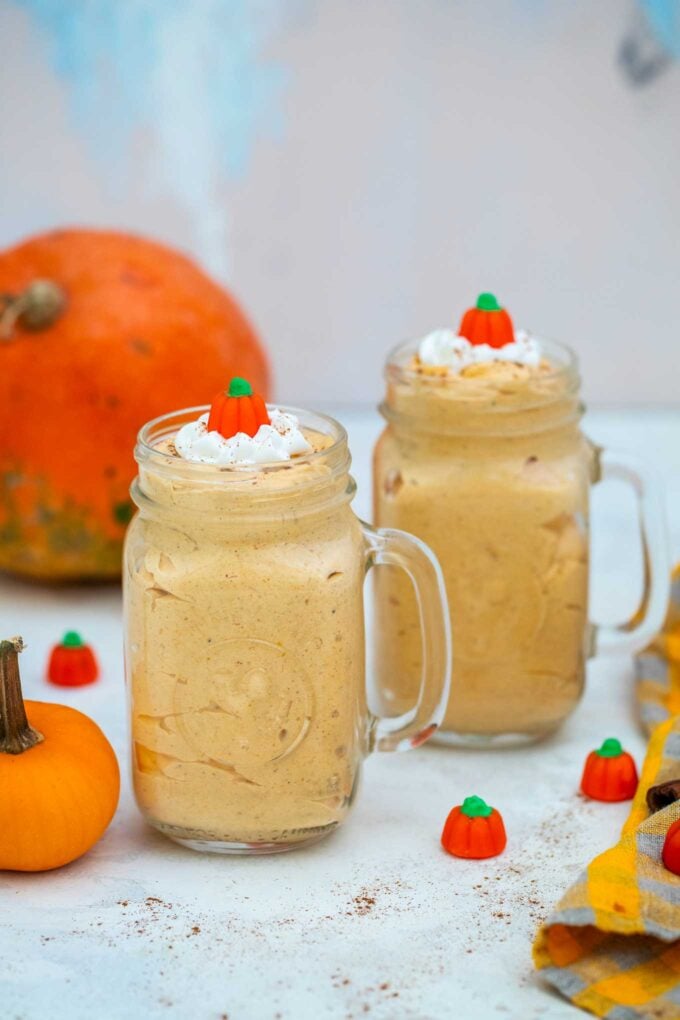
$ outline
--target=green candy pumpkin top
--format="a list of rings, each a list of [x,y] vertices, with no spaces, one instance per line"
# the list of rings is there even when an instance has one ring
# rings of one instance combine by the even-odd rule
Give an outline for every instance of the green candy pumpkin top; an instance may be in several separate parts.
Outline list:
[[[501,311],[502,309],[495,295],[489,292],[484,292],[479,295],[476,304],[476,309],[487,311]]]
[[[470,818],[483,817],[488,817],[493,813],[493,808],[486,803],[483,799],[475,795],[465,798],[461,808],[461,813]]]
[[[65,647],[82,647],[84,643],[82,638],[78,632],[72,630],[65,633],[61,644]]]
[[[598,756],[606,758],[611,758],[620,756],[623,752],[622,746],[619,740],[615,738],[608,738],[603,741],[601,746],[597,751]]]
[[[228,392],[229,397],[251,396],[253,393],[252,385],[245,379],[241,377],[233,377],[229,385]]]

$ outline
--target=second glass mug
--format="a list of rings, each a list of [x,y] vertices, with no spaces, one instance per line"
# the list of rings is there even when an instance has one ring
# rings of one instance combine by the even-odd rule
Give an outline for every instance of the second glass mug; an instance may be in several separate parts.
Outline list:
[[[133,784],[138,805],[149,823],[171,838],[193,849],[242,854],[278,852],[320,840],[343,821],[353,801],[363,758],[373,750],[390,751],[419,746],[440,723],[449,695],[451,642],[443,579],[435,558],[421,541],[396,530],[376,530],[359,521],[349,506],[355,491],[345,430],[334,419],[294,409],[303,427],[323,438],[326,448],[284,463],[237,470],[187,462],[172,454],[167,444],[178,429],[207,409],[194,408],[157,418],[141,429],[135,452],[139,471],[131,492],[138,509],[126,539],[124,578],[126,634],[126,672],[130,704]],[[401,567],[414,586],[425,657],[419,688],[400,718],[378,718],[368,710],[365,677],[363,587],[366,570],[377,563]]]
[[[457,745],[484,746],[531,742],[555,730],[575,708],[583,689],[586,658],[601,650],[634,651],[644,646],[661,626],[667,602],[670,570],[663,509],[657,485],[643,463],[629,455],[605,451],[592,444],[581,431],[580,382],[575,355],[561,344],[542,341],[544,355],[553,367],[545,374],[508,381],[491,393],[480,376],[452,385],[445,376],[420,374],[414,367],[415,343],[402,345],[387,359],[387,395],[381,410],[388,423],[374,451],[374,519],[378,524],[403,528],[425,540],[440,560],[446,582],[456,650],[450,703],[435,740]],[[620,626],[594,626],[588,619],[589,489],[597,481],[614,478],[630,484],[637,499],[644,567],[644,587],[638,611]],[[376,668],[384,711],[400,712],[411,697],[420,665],[420,637],[411,624],[412,596],[409,585],[389,572],[377,577]]]

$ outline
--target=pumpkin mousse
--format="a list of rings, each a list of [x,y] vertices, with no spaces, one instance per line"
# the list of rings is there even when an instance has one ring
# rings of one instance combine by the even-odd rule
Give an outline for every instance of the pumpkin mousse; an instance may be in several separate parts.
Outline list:
[[[458,332],[446,328],[398,349],[387,363],[388,394],[382,410],[389,423],[375,450],[374,491],[376,523],[410,531],[431,546],[442,566],[450,605],[454,652],[451,698],[439,735],[467,743],[497,737],[533,738],[555,729],[574,707],[581,693],[588,642],[587,607],[588,577],[587,527],[591,450],[580,432],[576,375],[563,350],[517,330],[492,295],[481,295],[476,308],[465,314]],[[377,575],[377,670],[390,691],[391,711],[401,712],[413,697],[421,667],[421,647],[409,582],[394,571]]]
[[[303,427],[294,415],[264,404],[243,380],[236,379],[208,412],[138,443],[139,478],[132,491],[139,510],[128,535],[126,565],[127,663],[131,702],[134,789],[147,820],[171,837],[196,848],[243,851],[282,849],[324,835],[343,819],[351,803],[367,741],[363,655],[363,541],[359,524],[350,509],[346,451],[339,471],[337,437],[320,428]]]

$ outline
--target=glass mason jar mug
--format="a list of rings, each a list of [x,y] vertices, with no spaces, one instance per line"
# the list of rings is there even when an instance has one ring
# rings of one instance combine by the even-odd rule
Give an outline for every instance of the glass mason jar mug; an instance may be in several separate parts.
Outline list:
[[[318,840],[343,821],[353,801],[363,758],[373,750],[399,750],[420,744],[440,722],[449,695],[450,635],[442,575],[434,557],[419,540],[397,531],[377,531],[360,522],[349,507],[354,491],[346,433],[333,419],[295,410],[303,428],[323,440],[316,451],[287,462],[237,468],[182,461],[168,444],[178,429],[206,409],[194,408],[155,419],[141,430],[135,452],[140,471],[131,491],[138,510],[126,538],[124,581],[126,632],[126,670],[130,704],[133,782],[137,802],[147,821],[171,838],[194,849],[247,854],[282,851]],[[367,708],[362,584],[367,570],[376,563],[401,566],[415,584],[426,664],[413,700],[401,718],[377,718]]]
[[[543,355],[550,367],[536,373],[506,366],[495,374],[483,365],[461,376],[419,371],[414,360],[416,344],[396,348],[386,365],[387,397],[380,409],[388,422],[374,453],[374,518],[379,525],[403,528],[425,540],[438,557],[445,576],[456,648],[451,700],[436,739],[450,743],[480,745],[532,741],[556,729],[576,706],[583,688],[585,659],[599,649],[640,649],[661,625],[668,594],[669,562],[661,503],[643,465],[628,456],[604,451],[592,445],[579,429],[582,414],[576,358],[567,347],[542,341]],[[591,626],[588,616],[589,486],[607,477],[628,481],[638,499],[645,580],[639,610],[631,620],[615,627]],[[376,667],[386,711],[400,712],[411,696],[420,667],[420,637],[412,623],[412,594],[409,584],[391,571],[377,576]]]

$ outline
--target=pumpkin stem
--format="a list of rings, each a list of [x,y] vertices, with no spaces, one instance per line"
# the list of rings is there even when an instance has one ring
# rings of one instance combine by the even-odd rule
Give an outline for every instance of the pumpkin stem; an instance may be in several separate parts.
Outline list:
[[[62,640],[62,645],[65,647],[82,647],[84,644],[83,640],[79,633],[75,631],[67,631]]]
[[[502,310],[495,295],[489,292],[484,292],[479,294],[475,308],[486,311],[498,311]]]
[[[471,818],[478,817],[488,817],[493,813],[493,809],[480,797],[475,795],[466,797],[461,807],[461,813]]]
[[[251,384],[248,381],[241,377],[233,377],[228,388],[228,397],[252,396],[253,392]]]
[[[22,695],[18,656],[25,646],[20,636],[0,641],[0,753],[20,754],[44,740],[44,736],[31,727],[27,718]]]
[[[18,294],[0,294],[0,340],[8,341],[13,338],[14,328],[18,324],[27,331],[38,331],[48,328],[60,317],[67,305],[64,290],[52,281],[36,279]]]
[[[597,751],[598,756],[608,758],[617,757],[621,755],[623,751],[622,746],[619,740],[615,738],[608,738],[603,741],[601,746]]]

